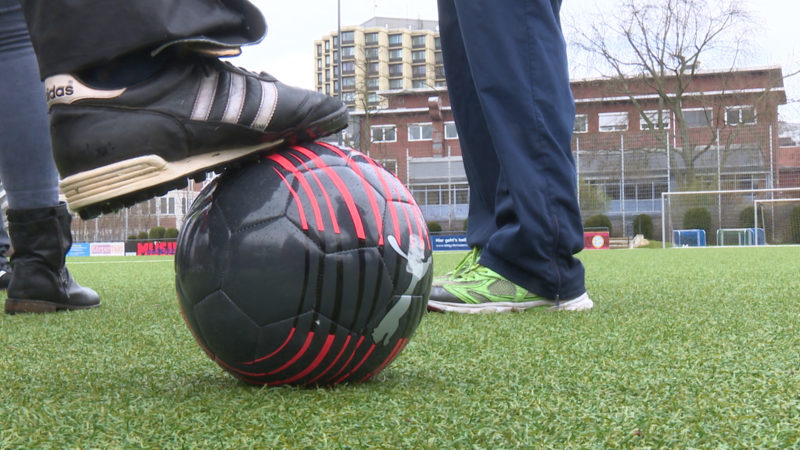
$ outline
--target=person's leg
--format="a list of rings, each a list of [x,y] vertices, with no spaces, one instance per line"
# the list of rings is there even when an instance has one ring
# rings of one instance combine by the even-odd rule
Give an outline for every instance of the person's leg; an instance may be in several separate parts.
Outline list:
[[[59,205],[58,178],[51,154],[46,104],[41,95],[44,86],[39,80],[37,66],[18,0],[0,0],[0,75],[8,89],[0,99],[0,175],[7,193],[8,207],[8,229],[14,252],[11,259],[14,274],[8,288],[5,312],[40,312],[61,309],[83,309],[99,305],[99,296],[90,289],[80,287],[70,276],[64,264],[66,253],[71,245],[70,223],[71,218],[63,204]]]
[[[239,46],[260,41],[266,32],[266,24],[262,15],[256,7],[245,0],[22,0],[42,78],[62,73],[74,73],[85,68],[106,64],[123,55],[141,51],[149,52],[168,42],[189,42],[222,48],[238,49]]]
[[[582,228],[576,195],[575,169],[570,146],[574,109],[567,68],[566,53],[558,15],[560,0],[518,0],[499,3],[454,0],[454,11],[461,30],[468,68],[463,69],[471,74],[492,145],[482,147],[493,150],[500,167],[495,188],[495,207],[493,215],[497,228],[482,250],[480,264],[491,269],[483,282],[487,286],[504,277],[547,301],[540,302],[519,289],[509,294],[509,309],[521,309],[517,303],[531,298],[530,307],[580,299],[580,309],[591,307],[591,301],[585,295],[583,266],[573,255],[582,249]],[[493,299],[491,289],[486,288],[486,299]],[[464,288],[474,290],[477,285]],[[454,102],[454,111],[460,107]]]
[[[467,225],[467,242],[470,247],[483,248],[497,229],[494,216],[495,206],[495,190],[499,174],[499,167],[488,127],[483,115],[474,79],[469,69],[468,56],[465,49],[459,19],[456,13],[454,0],[438,0],[439,26],[443,61],[450,102],[458,133],[463,162],[469,183],[469,205]]]
[[[260,154],[276,146],[311,140],[337,132],[347,126],[347,109],[339,100],[316,92],[287,86],[265,73],[252,73],[218,61],[219,52],[237,51],[239,45],[260,40],[266,29],[262,14],[249,1],[237,0],[25,0],[25,11],[50,106],[50,123],[55,163],[62,178],[61,189],[71,207],[85,219],[120,209],[186,185],[187,178],[204,177],[206,173],[260,158]]]

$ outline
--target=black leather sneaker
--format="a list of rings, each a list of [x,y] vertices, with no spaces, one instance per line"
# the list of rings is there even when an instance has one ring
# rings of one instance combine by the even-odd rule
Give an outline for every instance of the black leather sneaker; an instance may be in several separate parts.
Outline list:
[[[265,73],[255,74],[200,54],[177,56],[146,81],[117,89],[95,87],[73,75],[55,75],[44,80],[50,108],[54,158],[62,179],[61,188],[71,209],[85,219],[117,210],[185,186],[188,178],[202,179],[210,171],[218,171],[257,157],[259,153],[277,146],[315,139],[332,134],[347,127],[347,109],[338,99],[314,92],[288,86]]]

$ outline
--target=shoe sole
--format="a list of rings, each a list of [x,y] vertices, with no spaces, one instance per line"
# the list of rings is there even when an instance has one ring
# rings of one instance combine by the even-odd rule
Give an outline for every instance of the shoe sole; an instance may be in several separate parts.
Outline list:
[[[529,309],[546,307],[550,311],[578,311],[587,310],[593,308],[594,304],[587,294],[583,294],[577,298],[569,301],[558,303],[548,300],[539,300],[528,302],[498,302],[474,304],[466,304],[446,302],[441,302],[433,300],[429,300],[428,305],[428,310],[435,312],[450,312],[466,314],[498,313],[515,312],[521,312]]]
[[[200,182],[204,180],[207,174],[237,167],[243,164],[257,160],[261,155],[283,144],[292,145],[296,143],[324,137],[346,128],[347,124],[346,108],[343,108],[299,132],[289,132],[287,137],[279,140],[247,147],[221,150],[193,156],[179,161],[169,162],[156,155],[146,155],[107,165],[66,177],[60,183],[60,188],[71,210],[78,213],[83,220],[94,218],[102,214],[112,213],[124,208],[165,194],[172,190],[184,188],[188,185],[188,178]]]
[[[59,311],[92,309],[100,306],[100,303],[93,305],[83,306],[73,305],[69,305],[61,303],[37,300],[21,300],[7,299],[5,303],[5,313],[11,315],[19,313],[31,313],[35,314],[42,313],[51,313]]]
[[[156,155],[146,155],[115,163],[67,177],[61,181],[60,187],[67,200],[70,209],[78,213],[85,220],[164,194],[173,189],[179,189],[186,186],[190,177],[198,181],[203,180],[208,172],[229,168],[234,163],[280,145],[284,141],[278,141],[273,143],[257,145],[252,147],[212,152],[194,156],[171,163]]]

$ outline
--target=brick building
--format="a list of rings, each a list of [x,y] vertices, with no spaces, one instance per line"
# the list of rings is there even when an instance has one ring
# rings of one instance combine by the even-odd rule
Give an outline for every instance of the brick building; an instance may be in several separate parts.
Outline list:
[[[616,80],[602,79],[576,80],[571,83],[576,103],[576,115],[573,148],[578,170],[581,205],[584,215],[603,213],[627,225],[635,214],[660,215],[661,193],[667,191],[709,189],[751,189],[800,186],[800,148],[778,123],[778,106],[786,102],[781,67],[770,67],[699,73],[681,87],[675,78],[664,79],[669,95],[662,99],[652,87],[653,79],[643,78],[624,84]],[[429,221],[441,222],[445,227],[458,228],[466,217],[468,192],[457,135],[445,87],[378,91],[386,100],[385,108],[351,113],[358,126],[353,141],[361,144],[361,149],[391,168],[411,189]],[[682,92],[680,106],[675,106],[676,91]]]

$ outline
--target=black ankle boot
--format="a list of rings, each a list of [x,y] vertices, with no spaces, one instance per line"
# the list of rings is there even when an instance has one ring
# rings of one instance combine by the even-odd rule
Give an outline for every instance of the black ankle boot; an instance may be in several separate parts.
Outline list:
[[[56,207],[7,211],[10,238],[14,251],[11,260],[14,275],[8,288],[8,296],[5,306],[5,312],[9,314],[20,313],[37,313],[92,308],[100,305],[99,295],[91,289],[81,287],[71,276],[65,266],[65,257],[72,244],[71,229],[71,217],[64,203]]]

